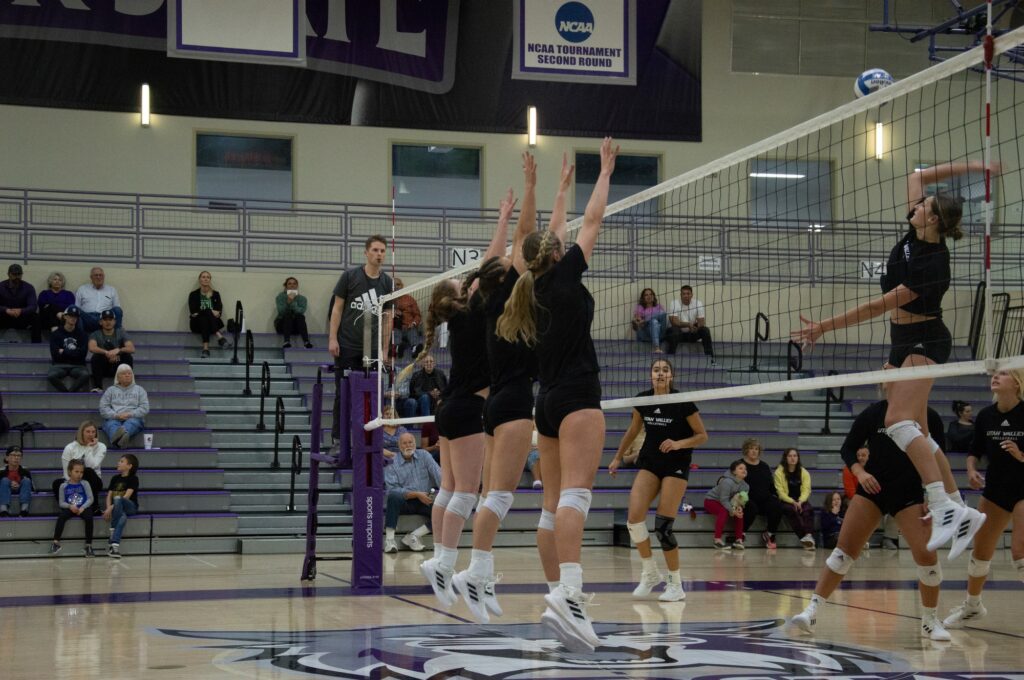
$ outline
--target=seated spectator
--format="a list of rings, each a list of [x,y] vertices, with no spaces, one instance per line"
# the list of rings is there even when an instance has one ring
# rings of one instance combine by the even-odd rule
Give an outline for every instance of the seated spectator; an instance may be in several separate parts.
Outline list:
[[[111,310],[105,310],[100,317],[100,329],[91,334],[88,343],[88,349],[91,355],[90,363],[93,386],[93,392],[102,392],[103,377],[114,377],[117,368],[121,363],[133,367],[133,354],[135,350],[134,344],[125,333],[123,328],[115,328],[115,316]]]
[[[314,347],[310,341],[305,315],[308,305],[307,298],[299,293],[299,283],[295,277],[288,277],[284,283],[284,290],[277,294],[275,301],[276,309],[276,317],[274,323],[275,331],[283,337],[283,348],[290,348],[292,335],[299,334],[306,349]]]
[[[88,340],[85,332],[79,327],[78,323],[81,312],[77,306],[72,305],[64,311],[63,325],[51,334],[50,341],[51,366],[46,379],[54,388],[61,392],[73,392],[84,391],[89,384],[90,374],[86,366],[86,357],[88,353]],[[63,381],[68,377],[72,379],[70,391]]]
[[[136,456],[132,454],[126,454],[119,459],[117,466],[118,474],[111,479],[108,490],[103,518],[109,520],[111,532],[108,551],[109,558],[120,559],[120,540],[129,517],[135,515],[139,507],[139,482],[137,474],[139,464]]]
[[[222,348],[227,346],[228,342],[221,331],[224,327],[224,323],[221,318],[223,309],[220,293],[212,288],[212,275],[207,271],[202,271],[198,276],[199,288],[190,292],[188,300],[190,330],[201,337],[202,346],[201,357],[206,358],[210,357],[209,348],[209,342],[212,336],[216,336],[218,344]]]
[[[843,493],[835,490],[826,495],[822,508],[821,523],[822,547],[833,550],[837,544],[839,534],[846,509],[846,503]]]
[[[654,353],[662,353],[661,345],[666,329],[666,316],[664,308],[658,302],[655,292],[650,288],[644,288],[641,293],[638,302],[633,311],[632,327],[635,332],[637,341],[652,343]]]
[[[105,284],[105,274],[103,269],[99,267],[93,267],[90,272],[90,284],[85,284],[79,287],[76,292],[76,304],[82,310],[81,319],[86,333],[90,333],[100,328],[99,323],[101,312],[109,310],[115,314],[115,327],[122,327],[123,313],[116,288]]]
[[[802,466],[799,451],[792,447],[784,450],[781,461],[774,474],[774,483],[778,497],[782,504],[782,509],[797,537],[805,549],[813,550],[815,546],[814,535],[814,517],[813,508],[809,502],[811,491],[811,480],[809,472]]]
[[[422,423],[421,430],[421,438],[420,447],[430,453],[434,460],[440,464],[440,454],[439,435],[435,423],[431,422]]]
[[[399,440],[401,436],[407,433],[407,429],[403,426],[399,425],[389,425],[385,424],[381,428],[383,432],[383,452],[386,462],[393,459],[399,450]],[[382,416],[386,419],[397,419],[397,414],[395,409],[389,405],[384,407]]]
[[[394,357],[389,357],[384,360],[384,400],[395,405],[400,418],[409,418],[417,416],[417,401],[409,397],[409,392],[412,375],[407,373],[403,378],[401,370],[396,373],[394,369]]]
[[[39,325],[41,330],[45,329],[52,334],[62,323],[64,310],[68,307],[76,304],[76,299],[73,293],[65,289],[66,280],[63,274],[59,272],[52,272],[47,280],[47,289],[40,292],[37,300]]]
[[[743,514],[744,528],[747,532],[760,514],[765,516],[767,526],[761,537],[766,549],[776,549],[775,535],[782,516],[782,508],[774,482],[773,472],[768,464],[761,459],[763,452],[760,442],[755,438],[748,438],[742,444],[742,458],[746,465],[746,482],[749,486],[749,501],[744,508]]]
[[[10,265],[8,269],[8,280],[0,284],[0,331],[8,329],[29,329],[32,343],[41,343],[40,328],[38,323],[36,291],[32,285],[22,280],[23,272],[22,266],[16,263]]]
[[[56,494],[59,510],[50,553],[55,555],[62,551],[61,538],[66,522],[73,517],[80,517],[85,524],[85,542],[84,553],[87,558],[96,556],[92,548],[93,528],[93,516],[96,498],[90,485],[83,482],[84,465],[81,460],[76,459],[69,462],[66,469],[68,478],[61,481]]]
[[[856,476],[851,472],[848,466],[843,466],[843,479],[844,495],[847,500],[851,500],[856,494],[858,483]],[[857,462],[863,466],[866,465],[869,455],[869,451],[866,447],[862,447],[856,451]]]
[[[528,455],[526,462],[524,471],[528,473],[532,479],[531,485],[533,489],[543,489],[543,481],[542,472],[540,464],[540,455],[537,448],[532,448]]]
[[[421,350],[423,341],[421,312],[415,299],[410,295],[404,295],[396,299],[394,310],[394,320],[393,341],[396,347],[396,358],[401,358],[406,350],[411,350],[410,354],[414,359]],[[402,279],[395,277],[395,284],[396,290],[401,290],[404,286]]]
[[[409,396],[417,402],[417,416],[427,416],[434,413],[441,393],[447,385],[447,378],[444,372],[436,367],[435,359],[431,355],[427,355],[420,362],[421,368],[414,373],[410,381]]]
[[[733,519],[735,539],[731,547],[738,550],[743,550],[745,533],[744,520],[745,507],[749,500],[749,486],[746,481],[748,473],[747,466],[743,459],[738,459],[731,464],[728,472],[719,478],[715,486],[705,495],[704,510],[715,517],[714,547],[718,549],[730,549],[723,539],[725,524],[731,515]]]
[[[145,425],[144,420],[150,409],[146,390],[135,382],[132,366],[121,364],[116,370],[115,381],[103,394],[100,400],[99,410],[104,420],[103,429],[111,445],[120,448],[127,448],[132,437],[143,430]]]
[[[426,518],[426,523],[402,538],[402,543],[414,551],[421,552],[425,547],[420,538],[431,530],[431,506],[433,502],[433,491],[441,487],[441,468],[426,451],[416,448],[414,435],[407,432],[400,437],[399,444],[400,455],[395,457],[394,461],[385,468],[385,483],[387,498],[385,527],[386,533],[384,553],[396,553],[395,531],[400,515],[418,514]]]
[[[693,299],[693,291],[691,286],[683,285],[680,290],[680,298],[672,302],[668,315],[669,328],[666,335],[667,352],[671,354],[675,353],[680,343],[701,341],[704,354],[708,357],[711,364],[715,365],[714,351],[710,332],[706,325],[704,305],[701,301]]]
[[[14,445],[7,448],[4,459],[5,467],[0,480],[0,517],[9,517],[12,497],[16,496],[19,501],[19,510],[20,516],[25,517],[29,515],[31,501],[33,490],[32,476],[30,471],[21,466],[23,454],[20,446]]]
[[[956,419],[949,424],[947,436],[948,451],[964,453],[969,451],[974,435],[973,408],[969,403],[957,400],[953,402],[952,407]]]
[[[76,433],[75,439],[63,449],[61,467],[65,474],[53,481],[53,492],[57,494],[60,484],[68,479],[67,474],[68,464],[74,460],[82,461],[84,466],[83,477],[92,489],[94,497],[98,498],[103,488],[101,467],[107,448],[98,438],[98,429],[92,421],[86,420],[81,423]]]

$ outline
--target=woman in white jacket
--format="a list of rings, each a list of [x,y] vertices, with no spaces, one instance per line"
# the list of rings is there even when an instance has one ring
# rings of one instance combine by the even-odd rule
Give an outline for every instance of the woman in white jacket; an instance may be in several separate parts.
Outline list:
[[[135,383],[133,369],[126,364],[121,364],[116,371],[114,384],[105,391],[100,400],[99,410],[104,420],[103,429],[111,445],[121,448],[127,448],[132,437],[144,429],[144,419],[149,411],[148,396],[145,389]]]
[[[107,449],[106,445],[99,441],[97,426],[90,420],[85,420],[79,426],[74,440],[63,449],[61,466],[62,475],[57,477],[53,484],[54,495],[57,495],[60,486],[68,477],[68,465],[71,460],[79,459],[84,461],[85,467],[83,478],[91,487],[95,498],[99,498],[103,488],[101,466]]]

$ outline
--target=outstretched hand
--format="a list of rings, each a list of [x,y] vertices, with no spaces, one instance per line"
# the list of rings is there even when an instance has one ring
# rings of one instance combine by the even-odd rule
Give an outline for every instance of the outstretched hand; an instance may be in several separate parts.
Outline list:
[[[813,348],[815,343],[824,333],[819,323],[808,319],[801,315],[800,319],[804,326],[803,328],[790,333],[791,339],[801,345],[801,349],[806,349]]]
[[[561,169],[559,190],[564,192],[568,190],[571,184],[575,168],[575,165],[569,163],[567,153],[563,152],[562,165]]]
[[[524,181],[526,186],[536,186],[536,162],[532,154],[528,152],[523,152],[522,156],[523,162]]]
[[[518,200],[514,196],[512,188],[509,188],[506,194],[502,198],[499,205],[499,221],[503,221],[508,222]]]
[[[602,142],[600,151],[601,163],[601,173],[610,175],[614,170],[616,159],[619,152],[619,145],[614,145],[612,137],[605,137]]]

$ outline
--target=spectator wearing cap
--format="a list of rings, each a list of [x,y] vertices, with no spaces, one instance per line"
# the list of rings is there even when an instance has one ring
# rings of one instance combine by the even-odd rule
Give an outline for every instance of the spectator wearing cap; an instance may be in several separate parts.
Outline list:
[[[133,354],[135,350],[134,344],[128,337],[123,328],[115,328],[116,319],[114,313],[110,310],[106,310],[100,313],[100,329],[90,334],[88,345],[93,385],[93,392],[102,392],[102,382],[104,377],[113,377],[119,365],[123,364],[133,366]]]
[[[63,325],[50,335],[50,348],[52,364],[47,375],[48,382],[61,392],[72,392],[84,391],[89,383],[90,374],[85,364],[88,351],[88,338],[78,324],[81,313],[79,307],[73,305],[64,310]],[[68,377],[72,378],[72,386],[70,391],[63,381]]]
[[[30,284],[22,280],[23,270],[20,264],[14,263],[8,267],[8,280],[0,285],[0,330],[14,329],[29,329],[31,333],[31,340],[35,343],[41,342],[40,332],[37,323],[37,296],[34,287]]]
[[[44,329],[52,333],[61,325],[64,310],[68,307],[77,303],[73,292],[66,290],[66,277],[60,272],[55,271],[50,274],[47,280],[47,288],[38,294],[38,315],[40,330]]]
[[[100,316],[103,311],[111,310],[115,316],[115,327],[121,328],[123,320],[123,314],[117,290],[105,283],[105,271],[100,267],[93,267],[90,271],[90,283],[79,287],[76,292],[76,304],[81,310],[81,319],[87,333],[91,333],[100,328]]]

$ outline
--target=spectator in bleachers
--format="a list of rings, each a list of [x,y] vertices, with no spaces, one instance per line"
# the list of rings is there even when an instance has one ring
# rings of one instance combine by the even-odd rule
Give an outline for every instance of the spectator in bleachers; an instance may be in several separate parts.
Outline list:
[[[120,364],[116,370],[115,381],[103,394],[100,400],[99,410],[104,420],[103,429],[111,445],[120,448],[127,448],[132,437],[143,430],[145,425],[144,419],[150,410],[147,391],[135,382],[133,368],[126,364]]]
[[[806,549],[813,550],[815,546],[813,535],[814,529],[814,512],[809,500],[811,492],[811,478],[809,473],[802,465],[798,449],[791,447],[784,450],[780,463],[774,474],[774,485],[784,513],[801,544]]]
[[[65,289],[66,281],[64,274],[55,271],[50,274],[47,280],[47,288],[39,293],[37,301],[38,307],[38,316],[40,329],[45,329],[52,333],[62,324],[63,315],[66,308],[76,304],[75,294]]]
[[[533,489],[543,489],[543,481],[540,463],[540,455],[538,449],[534,447],[528,454],[524,471],[529,473],[532,480],[531,485]]]
[[[731,547],[740,550],[744,550],[745,522],[745,507],[749,502],[749,486],[746,480],[748,476],[747,466],[743,459],[738,459],[731,464],[728,472],[719,478],[718,482],[705,497],[704,504],[705,511],[715,516],[714,547],[720,549],[729,549],[723,539],[724,527],[730,516],[734,518],[734,542]]]
[[[393,460],[399,450],[399,441],[401,436],[407,433],[407,429],[403,426],[399,425],[389,425],[385,424],[381,428],[383,432],[383,454],[386,460]],[[383,417],[386,419],[396,419],[398,416],[395,410],[392,406],[388,405],[383,408]]]
[[[750,488],[750,499],[744,510],[744,530],[748,531],[758,516],[765,515],[767,527],[762,533],[762,541],[767,549],[776,549],[776,535],[782,515],[782,505],[778,497],[774,482],[773,470],[761,458],[763,450],[759,441],[755,438],[749,438],[743,442],[742,457],[746,464],[747,472],[746,481]]]
[[[0,284],[0,331],[8,329],[30,329],[32,343],[41,343],[40,328],[38,324],[36,291],[32,285],[22,280],[23,270],[21,265],[14,263],[8,267],[8,280]]]
[[[420,433],[421,437],[420,448],[426,450],[440,465],[440,452],[439,435],[435,423],[431,422],[427,422],[422,424]]]
[[[100,329],[90,335],[88,343],[88,350],[91,356],[90,361],[93,387],[92,392],[102,392],[102,386],[103,378],[114,376],[118,366],[122,364],[133,366],[133,354],[135,350],[134,344],[125,333],[123,328],[115,328],[116,318],[111,310],[106,310],[100,314]]]
[[[99,498],[103,488],[101,467],[107,448],[98,438],[98,429],[92,421],[86,420],[81,423],[76,432],[75,439],[64,448],[62,455],[62,468],[64,475],[56,479],[53,484],[53,490],[56,496],[61,484],[68,479],[67,472],[69,463],[74,460],[82,461],[84,465],[83,477],[92,489],[94,498]]]
[[[421,368],[412,374],[409,393],[411,398],[417,401],[417,416],[428,416],[435,412],[441,393],[446,387],[448,382],[447,377],[441,369],[436,368],[436,362],[432,355],[427,355],[420,362]]]
[[[410,357],[417,357],[422,348],[423,340],[421,311],[415,299],[410,295],[404,295],[395,300],[395,315],[393,336],[396,347],[396,358],[401,358],[407,349],[411,350]],[[396,290],[400,290],[405,286],[401,279],[396,277],[395,282]]]
[[[659,304],[655,292],[650,288],[644,288],[633,311],[633,316],[631,324],[638,341],[651,343],[654,353],[662,353],[661,344],[667,329],[665,309]]]
[[[61,481],[56,494],[59,510],[50,553],[55,555],[62,551],[61,540],[64,527],[68,519],[76,516],[81,518],[85,525],[85,542],[84,553],[86,557],[95,557],[92,546],[93,532],[93,519],[96,497],[91,486],[83,481],[83,475],[85,468],[83,461],[76,459],[69,462],[66,469],[67,479]]]
[[[949,424],[947,435],[947,443],[950,451],[964,453],[969,451],[974,435],[973,408],[969,403],[957,400],[953,402],[952,409],[957,418]]]
[[[84,391],[89,384],[90,374],[86,366],[86,357],[88,353],[88,338],[78,323],[81,312],[77,306],[73,305],[64,310],[63,325],[51,334],[50,341],[51,366],[48,371],[47,380],[56,389],[61,392],[73,392]],[[68,377],[72,379],[70,391],[63,381]]]
[[[822,546],[827,549],[835,549],[846,508],[846,500],[842,492],[833,491],[826,495],[823,505],[820,524],[822,539]]]
[[[115,316],[115,327],[121,327],[123,322],[123,314],[117,290],[105,283],[105,271],[100,267],[93,267],[90,272],[90,284],[84,284],[78,288],[75,294],[77,306],[82,310],[81,319],[86,332],[91,333],[100,327],[99,321],[102,311],[111,310]]]
[[[277,294],[275,301],[276,313],[274,324],[276,332],[283,337],[283,348],[290,348],[292,334],[298,334],[301,338],[306,349],[312,348],[305,316],[308,306],[307,298],[299,293],[299,283],[295,277],[288,277],[284,283],[284,290]]]
[[[198,277],[199,287],[191,292],[188,297],[189,319],[190,330],[201,337],[202,346],[201,357],[206,358],[210,357],[209,344],[211,337],[216,336],[218,345],[222,348],[228,346],[228,341],[221,331],[225,327],[222,318],[223,305],[220,293],[212,288],[212,275],[207,271],[201,271]]]
[[[109,540],[108,554],[111,558],[120,559],[120,540],[129,517],[137,513],[139,506],[139,480],[137,474],[139,465],[138,458],[132,454],[126,454],[119,459],[117,466],[118,474],[111,479],[108,489],[103,517],[110,521],[111,534]]]
[[[705,310],[702,302],[694,299],[692,287],[688,285],[683,285],[680,290],[680,298],[672,302],[668,315],[669,328],[666,335],[667,352],[673,355],[681,342],[701,342],[704,353],[708,358],[711,364],[715,365],[714,351],[710,332],[706,324]]]
[[[385,468],[385,483],[387,495],[385,528],[386,532],[384,551],[388,553],[398,552],[394,535],[400,515],[417,514],[426,518],[425,524],[403,537],[402,543],[417,553],[425,548],[420,538],[431,530],[431,508],[433,501],[432,491],[441,488],[441,469],[431,455],[422,449],[417,449],[414,436],[407,432],[400,437],[399,444],[400,455],[395,457],[394,461]]]
[[[856,494],[858,482],[856,477],[852,472],[848,466],[843,466],[843,476],[842,474],[845,499],[851,500]],[[869,451],[866,447],[862,447],[856,451],[857,462],[862,466],[866,466],[869,456]]]
[[[395,373],[394,368],[394,358],[390,357],[384,361],[385,373],[385,384],[384,397],[385,401],[394,403],[400,417],[405,418],[417,416],[417,402],[410,397],[409,393],[412,375],[407,374],[403,376],[401,372]]]
[[[10,506],[12,498],[16,495],[19,500],[19,506],[20,516],[25,517],[29,515],[31,501],[33,490],[32,476],[30,471],[21,466],[23,455],[21,447],[17,445],[12,445],[6,449],[4,461],[5,467],[0,478],[0,517],[8,517],[10,513]]]

